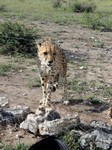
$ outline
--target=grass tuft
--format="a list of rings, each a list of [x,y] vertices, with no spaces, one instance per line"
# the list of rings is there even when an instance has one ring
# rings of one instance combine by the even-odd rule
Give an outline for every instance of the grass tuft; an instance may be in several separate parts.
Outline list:
[[[85,82],[80,83],[79,80],[75,79],[77,80],[74,79],[68,82],[68,87],[70,90],[78,92],[79,94],[83,92],[87,89],[87,83]]]
[[[29,80],[28,85],[28,87],[32,89],[32,88],[37,87],[41,87],[41,82],[39,78],[37,77],[34,78]]]
[[[22,69],[26,69],[23,67],[18,66],[11,64],[0,64],[0,76],[5,76],[10,72],[17,72]]]
[[[95,105],[100,104],[100,100],[94,96],[90,96],[87,98],[91,103],[92,104],[97,104]]]
[[[71,8],[73,12],[79,12],[77,13],[88,12],[94,12],[94,11],[96,8],[96,6],[94,2],[87,0],[77,0],[72,4]]]
[[[10,64],[1,64],[0,67],[0,76],[4,76],[8,74],[6,73],[9,72],[14,69],[16,68]]]
[[[60,8],[62,4],[61,1],[62,0],[53,0],[53,8]]]
[[[112,22],[112,10],[111,8],[112,4],[112,0],[106,0],[108,1],[101,0],[103,1],[91,0],[75,0],[77,1],[69,0],[45,0],[47,1],[39,0],[32,0],[34,1],[28,0],[19,0],[14,3],[13,0],[4,0],[6,1],[1,1],[1,17],[4,21],[6,19],[13,20],[20,20],[23,22],[32,22],[36,20],[40,20],[40,21],[45,23],[50,22],[54,22],[60,24],[75,24],[73,23],[81,24],[85,25],[85,22],[83,22],[83,18],[85,19],[83,15],[86,12],[88,15],[92,15],[89,13],[92,13],[93,17],[92,16],[89,17],[90,18],[92,17],[92,20],[90,19],[90,24],[88,24],[89,22],[88,20],[86,25],[94,29],[99,29],[100,26],[103,31],[110,31]],[[96,16],[100,13],[104,16],[103,19],[99,17],[98,16],[98,20]],[[97,23],[99,24],[99,21],[98,21],[99,19],[102,23],[103,21],[103,27],[101,23],[97,27],[99,28],[97,28],[95,27]],[[78,13],[73,13],[76,12]]]
[[[69,149],[73,150],[77,150],[80,149],[80,146],[79,137],[80,139],[79,135],[73,132],[71,132],[65,131],[67,132],[63,132],[63,133],[59,135],[59,138],[63,140],[65,144],[69,147]]]
[[[7,146],[5,145],[2,150],[29,150],[27,149],[31,146],[27,145],[23,144],[25,143],[21,143],[19,144],[18,144],[12,147],[11,146]]]
[[[2,13],[3,12],[7,12],[6,5],[2,4],[0,7],[0,12]]]
[[[84,16],[84,24],[85,24],[89,27],[95,30],[96,29],[98,29],[102,31],[112,31],[112,18],[109,17],[109,15],[103,15],[99,13],[94,13],[96,14],[91,13],[87,14],[89,13],[85,13]]]

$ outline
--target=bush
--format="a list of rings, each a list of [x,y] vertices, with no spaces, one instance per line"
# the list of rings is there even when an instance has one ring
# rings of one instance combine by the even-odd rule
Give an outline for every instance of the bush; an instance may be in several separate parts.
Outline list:
[[[6,146],[3,147],[3,150],[29,150],[27,149],[31,146],[23,144],[19,143],[21,144],[18,144],[12,147]]]
[[[108,17],[110,16],[106,15],[103,15],[99,13],[93,14],[91,13],[87,14],[89,13],[85,13],[83,19],[84,17],[84,23],[89,27],[93,29],[100,29],[102,31],[112,31],[112,19]]]
[[[77,91],[78,94],[79,92],[79,94],[83,92],[87,89],[87,83],[85,82],[81,82],[83,83],[79,84],[79,80],[75,79],[77,80],[74,79],[70,81],[68,81],[68,88],[73,91]]]
[[[40,78],[36,77],[37,78],[30,79],[28,83],[28,87],[32,89],[32,88],[37,87],[41,87],[41,83]]]
[[[73,132],[69,132],[68,131],[64,132],[62,134],[58,135],[59,138],[63,140],[65,144],[69,147],[70,150],[77,150],[81,149],[79,139],[80,138],[79,135]]]
[[[14,64],[0,63],[0,76],[5,76],[10,72],[17,72],[21,70],[22,68],[22,70],[25,69],[24,67],[15,65]]]
[[[95,3],[92,2],[88,0],[89,1],[85,0],[77,0],[76,2],[72,4],[71,8],[73,12],[81,12],[79,13],[84,12],[93,12],[96,8],[96,7]]]
[[[6,74],[6,72],[8,72],[12,70],[13,69],[14,69],[11,64],[0,64],[0,76],[5,76]]]
[[[6,22],[8,23],[5,23],[1,24],[0,29],[0,53],[5,54],[9,54],[13,55],[14,54],[21,53],[26,55],[27,54],[33,54],[35,51],[35,39],[39,37],[39,35],[37,35],[34,29],[26,27],[25,25],[16,23]]]
[[[62,4],[61,5],[61,0],[54,0],[53,3],[53,8],[60,8]]]
[[[7,12],[6,6],[5,5],[1,5],[0,8],[0,12],[2,13],[3,12]]]

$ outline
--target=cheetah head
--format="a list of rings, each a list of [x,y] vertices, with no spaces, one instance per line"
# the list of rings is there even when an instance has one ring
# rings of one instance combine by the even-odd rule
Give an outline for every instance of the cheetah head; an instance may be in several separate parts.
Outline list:
[[[40,43],[37,45],[38,49],[38,56],[41,62],[41,64],[45,65],[45,66],[49,67],[53,66],[53,65],[55,62],[56,57],[57,53],[57,48],[58,48],[56,44],[54,42],[50,41],[46,41],[48,40],[44,41],[41,43]]]

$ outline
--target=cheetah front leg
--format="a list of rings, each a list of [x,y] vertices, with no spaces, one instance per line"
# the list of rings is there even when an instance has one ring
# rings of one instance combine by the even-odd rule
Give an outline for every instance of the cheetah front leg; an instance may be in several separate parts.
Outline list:
[[[55,92],[58,87],[59,77],[59,73],[55,75],[53,87],[53,92]]]
[[[67,77],[63,77],[62,81],[63,83],[63,96],[61,102],[67,101],[68,96],[67,91]]]
[[[48,81],[47,84],[47,88],[46,92],[47,90],[46,96],[46,100],[45,104],[46,108],[51,108],[51,94],[53,90],[54,78],[51,76]]]
[[[45,75],[44,77],[40,77],[42,88],[42,93],[43,97],[41,102],[40,100],[40,108],[43,107],[45,107],[46,97],[47,90],[46,92],[47,85],[47,77]]]

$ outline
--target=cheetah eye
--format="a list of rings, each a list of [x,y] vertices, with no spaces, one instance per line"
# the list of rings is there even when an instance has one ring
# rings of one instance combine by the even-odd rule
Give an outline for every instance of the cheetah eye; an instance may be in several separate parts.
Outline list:
[[[55,51],[53,54],[54,55],[56,55]]]
[[[47,55],[49,53],[45,52],[44,51],[44,55]]]

